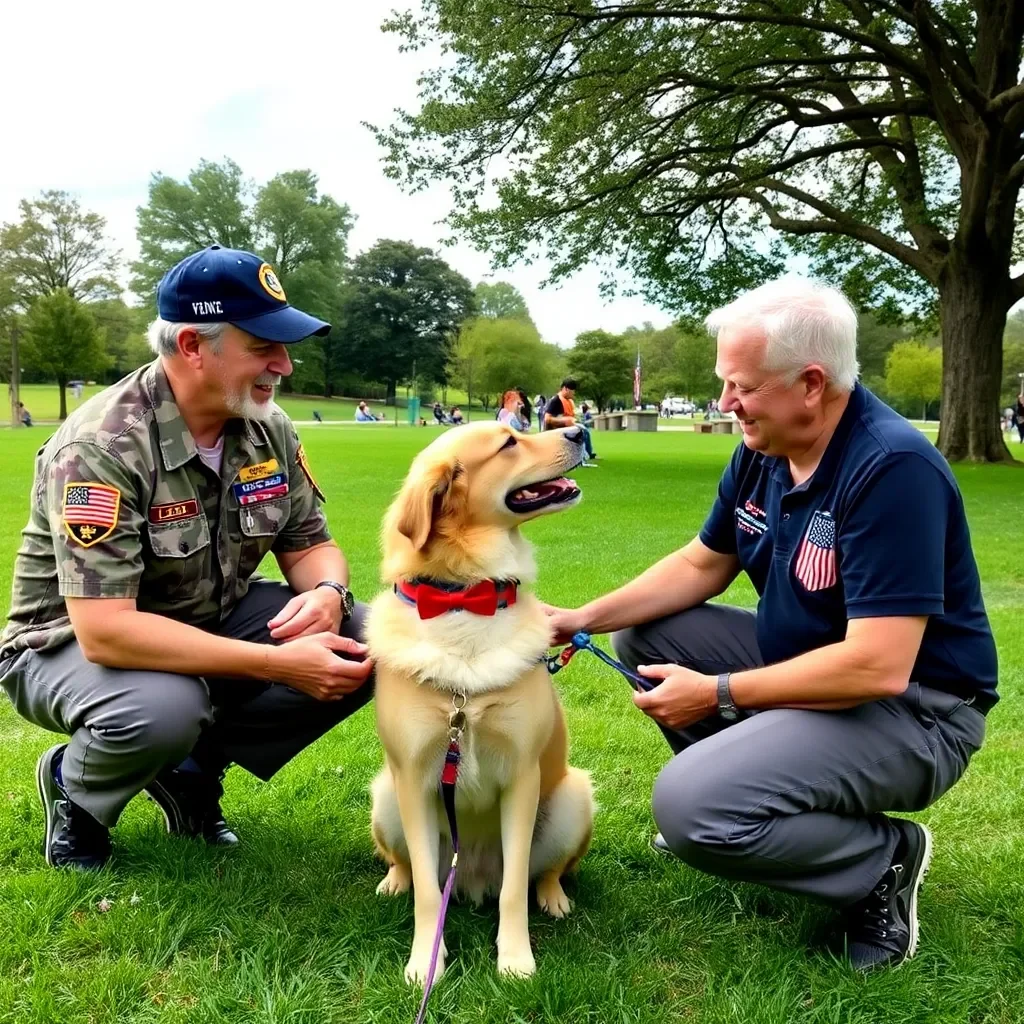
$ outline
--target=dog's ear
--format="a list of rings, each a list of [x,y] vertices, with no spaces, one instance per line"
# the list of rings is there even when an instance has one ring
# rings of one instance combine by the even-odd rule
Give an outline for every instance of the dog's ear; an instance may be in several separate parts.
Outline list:
[[[464,472],[462,466],[456,461],[435,465],[420,478],[407,487],[397,521],[397,530],[409,539],[416,551],[422,550],[429,538],[438,518],[452,507],[460,490],[459,483]]]

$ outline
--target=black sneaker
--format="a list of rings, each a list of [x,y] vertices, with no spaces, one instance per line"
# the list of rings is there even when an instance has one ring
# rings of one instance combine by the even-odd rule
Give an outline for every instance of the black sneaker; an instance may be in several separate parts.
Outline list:
[[[917,895],[930,862],[932,851],[932,836],[927,828],[914,822],[895,818],[889,819],[901,834],[891,864],[870,894],[847,910],[847,954],[852,965],[859,971],[867,971],[880,967],[897,967],[915,954],[918,940]]]
[[[222,776],[165,768],[144,790],[162,810],[168,833],[203,839],[210,845],[228,846],[238,844],[238,838],[224,820],[219,801],[223,793]]]
[[[63,756],[66,744],[58,744],[42,754],[37,763],[36,775],[38,792],[44,809],[45,829],[43,851],[47,864],[54,867],[65,867],[81,870],[95,870],[103,867],[109,859],[111,852],[109,830],[82,808],[72,802],[63,786],[57,781],[55,768]]]

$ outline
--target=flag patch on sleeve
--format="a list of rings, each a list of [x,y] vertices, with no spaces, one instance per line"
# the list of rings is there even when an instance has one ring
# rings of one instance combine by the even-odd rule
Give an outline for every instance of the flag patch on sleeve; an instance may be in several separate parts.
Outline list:
[[[83,547],[91,547],[108,537],[116,526],[120,507],[121,493],[117,488],[110,485],[91,482],[70,482],[65,485],[62,513],[62,521],[69,536]]]

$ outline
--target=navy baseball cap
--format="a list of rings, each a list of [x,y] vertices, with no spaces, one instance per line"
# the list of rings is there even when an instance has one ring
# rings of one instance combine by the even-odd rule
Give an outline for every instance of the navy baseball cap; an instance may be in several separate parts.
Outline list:
[[[176,323],[227,322],[263,340],[288,344],[298,342],[312,335],[324,336],[330,332],[331,325],[289,305],[284,291],[271,266],[253,253],[212,245],[183,259],[163,276],[157,290],[158,313],[161,319]]]

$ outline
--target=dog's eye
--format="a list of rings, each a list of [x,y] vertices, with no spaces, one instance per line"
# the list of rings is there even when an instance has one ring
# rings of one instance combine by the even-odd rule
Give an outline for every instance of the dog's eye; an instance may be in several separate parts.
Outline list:
[[[514,435],[510,435],[500,450],[503,450],[511,448],[517,445],[517,440]]]

